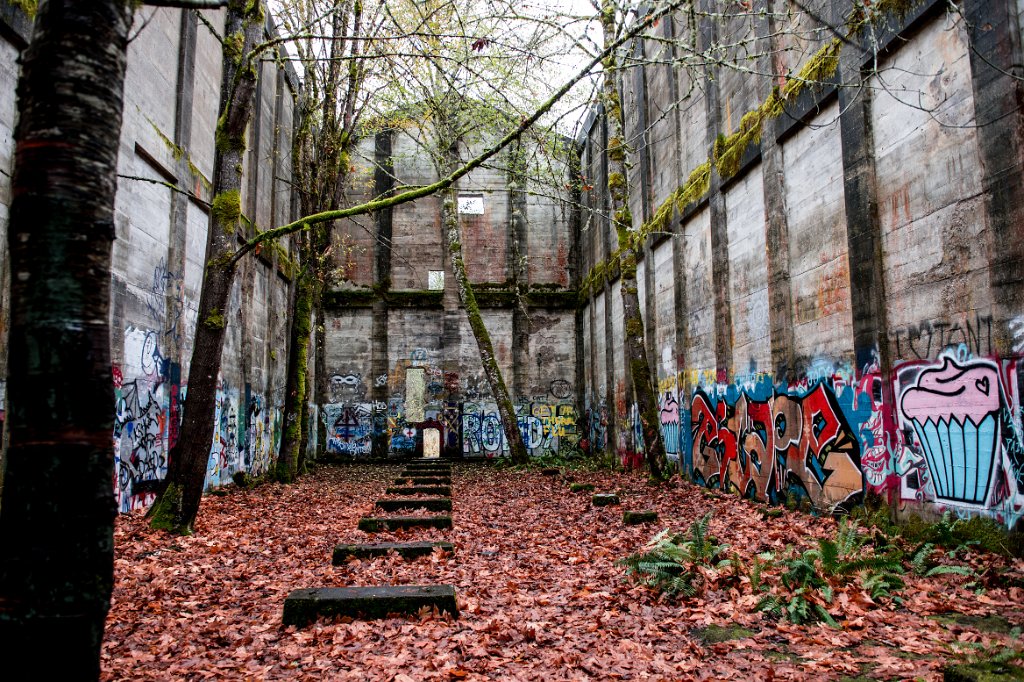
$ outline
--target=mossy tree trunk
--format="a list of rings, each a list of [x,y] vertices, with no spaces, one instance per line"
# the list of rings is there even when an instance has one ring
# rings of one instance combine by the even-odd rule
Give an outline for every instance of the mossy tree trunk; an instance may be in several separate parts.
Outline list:
[[[462,253],[460,226],[455,187],[444,190],[442,197],[441,220],[445,243],[450,259],[460,301],[467,315],[473,335],[477,344],[485,377],[497,406],[502,423],[512,462],[518,465],[528,463],[529,456],[523,440],[513,402],[496,359],[489,333],[484,324],[471,284],[468,279]],[[449,174],[460,166],[457,149],[454,144],[444,155],[444,174]]]
[[[217,124],[213,195],[204,276],[189,377],[189,387],[178,444],[171,452],[164,488],[150,511],[151,526],[182,534],[191,532],[200,505],[213,435],[217,385],[229,312],[226,308],[236,272],[235,250],[241,225],[241,188],[246,129],[253,115],[258,62],[247,58],[263,34],[264,17],[260,3],[249,0],[230,0],[227,9],[223,55],[222,101]]]
[[[12,270],[7,423],[10,434],[0,518],[0,644],[11,677],[16,659],[39,670],[36,676],[70,680],[97,679],[100,672],[100,647],[113,584],[114,462],[112,439],[114,397],[111,373],[109,314],[111,246],[114,235],[113,211],[127,41],[135,3],[124,0],[95,0],[91,2],[43,2],[39,8],[32,42],[21,58],[22,72],[18,87],[19,112],[8,236]]]
[[[637,267],[637,250],[642,245],[635,243],[631,213],[626,158],[627,154],[623,114],[617,86],[619,68],[614,49],[603,60],[603,84],[601,97],[608,123],[609,139],[607,153],[608,161],[608,186],[611,216],[618,240],[621,295],[623,306],[626,349],[642,431],[645,460],[652,478],[662,478],[666,457],[660,429],[660,413],[645,344],[645,329],[641,315],[636,275]],[[614,42],[617,30],[616,5],[612,0],[603,0],[601,18],[605,47],[609,46]]]
[[[302,415],[306,412],[307,378],[307,363],[316,277],[314,269],[317,259],[310,257],[309,235],[304,235],[304,263],[298,276],[290,328],[285,403],[284,408],[285,418],[279,456],[275,468],[275,478],[280,482],[291,483],[299,472],[299,458],[300,444],[305,437],[302,430],[303,420]]]

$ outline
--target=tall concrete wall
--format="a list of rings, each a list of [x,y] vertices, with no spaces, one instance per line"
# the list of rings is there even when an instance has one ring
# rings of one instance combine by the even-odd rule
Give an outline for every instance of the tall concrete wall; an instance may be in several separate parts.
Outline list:
[[[115,448],[117,501],[122,512],[150,504],[156,483],[166,474],[169,449],[175,444],[188,386],[189,368],[205,259],[214,157],[214,132],[220,103],[222,58],[220,40],[190,11],[140,7],[128,51],[123,125],[119,142],[119,178],[115,209],[116,236],[112,257],[111,345],[116,404]],[[222,486],[237,471],[264,473],[276,456],[281,430],[291,281],[286,262],[267,249],[261,256],[243,260],[231,295],[222,372],[218,380],[215,437],[211,445],[207,486]],[[250,126],[242,196],[243,212],[259,230],[289,221],[293,215],[290,144],[296,79],[269,62],[261,64],[256,115]],[[7,96],[0,97],[0,257],[6,279],[6,211],[8,206],[18,55],[29,39],[30,24],[16,10],[5,10],[0,53],[0,77]],[[0,333],[0,363],[6,362],[7,285],[4,281]],[[224,10],[203,12],[210,24],[223,32]],[[190,197],[157,183],[172,183],[192,193]]]
[[[476,342],[459,300],[441,231],[439,198],[430,197],[338,225],[333,238],[343,280],[326,299],[326,367],[330,387],[320,406],[330,452],[353,456],[398,455],[423,452],[424,429],[438,429],[442,455],[491,458],[507,451],[500,419],[483,371]],[[514,178],[499,168],[482,168],[459,182],[462,252],[499,365],[515,401],[524,440],[535,455],[578,448],[576,390],[577,386],[576,311],[573,217],[570,205],[537,177]],[[383,132],[360,142],[349,198],[352,202],[385,193],[394,185],[422,185],[436,180],[436,173],[421,145],[418,130],[412,127]]]
[[[877,52],[844,45],[838,70],[828,85],[803,90],[745,151],[734,175],[713,172],[708,193],[676,211],[668,230],[647,236],[640,272],[647,344],[656,369],[667,450],[683,471],[707,485],[774,502],[801,496],[826,512],[860,503],[868,492],[889,497],[902,513],[988,515],[1014,528],[1024,515],[1024,440],[1021,436],[1021,357],[1024,350],[1024,215],[1018,198],[1024,188],[1020,81],[1006,74],[1020,65],[1020,8],[1013,3],[965,1],[954,14],[943,3],[923,3],[905,17],[886,17],[874,28]],[[717,43],[738,51],[745,35],[749,68],[671,68],[669,61],[688,61],[682,43],[649,42],[636,48],[637,63],[621,81],[633,166],[629,180],[637,229],[701,163],[714,158],[715,140],[740,130],[741,119],[796,73],[833,35],[809,15],[772,15],[778,3],[756,3],[752,15],[689,22],[686,16],[663,22],[660,30],[705,50]],[[623,347],[617,265],[610,255],[603,163],[606,138],[602,113],[594,112],[581,135],[585,210],[579,248],[584,277],[582,321],[586,424],[592,441],[633,462],[639,449]],[[845,3],[814,2],[816,16],[843,28]]]

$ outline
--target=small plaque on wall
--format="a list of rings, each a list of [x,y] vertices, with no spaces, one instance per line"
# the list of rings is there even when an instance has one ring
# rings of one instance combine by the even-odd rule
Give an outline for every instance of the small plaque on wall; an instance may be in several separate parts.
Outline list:
[[[484,206],[483,197],[478,195],[460,195],[458,198],[458,210],[460,214],[473,215],[482,215],[484,212]]]
[[[428,271],[428,290],[444,290],[445,273],[443,271]]]

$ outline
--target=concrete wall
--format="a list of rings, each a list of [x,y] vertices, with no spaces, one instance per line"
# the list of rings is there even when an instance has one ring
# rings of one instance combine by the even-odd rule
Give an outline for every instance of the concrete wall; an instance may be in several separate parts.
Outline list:
[[[214,158],[214,133],[220,100],[222,58],[219,40],[188,10],[139,8],[128,53],[123,124],[119,144],[119,179],[115,207],[116,238],[112,254],[111,344],[116,403],[115,450],[117,502],[123,512],[150,504],[156,482],[166,474],[168,452],[175,443],[188,388],[189,368],[207,245],[208,206]],[[267,255],[243,260],[232,292],[207,479],[209,488],[224,484],[237,470],[257,474],[267,471],[279,448],[287,352],[288,305],[291,283],[284,264]],[[243,212],[262,230],[291,219],[290,156],[294,79],[267,62],[261,66],[255,122],[250,127],[242,197]],[[6,263],[6,218],[15,106],[16,60],[31,27],[13,10],[4,15],[4,41],[0,41],[0,76],[7,95],[0,99],[0,263]],[[203,12],[213,27],[224,27],[224,10]],[[6,361],[6,323],[0,323],[0,364]],[[192,193],[191,198],[155,182],[172,183]],[[4,282],[2,311],[7,316],[7,286]]]
[[[713,172],[710,191],[675,214],[668,233],[647,236],[639,269],[649,352],[656,367],[667,451],[685,473],[707,485],[775,502],[797,495],[826,512],[860,503],[868,492],[892,497],[902,513],[988,515],[1013,528],[1024,515],[1024,441],[1021,436],[1021,356],[1024,349],[1024,279],[1021,275],[1024,219],[1018,198],[1024,188],[1020,84],[998,70],[1019,63],[1020,17],[1016,4],[963,2],[962,14],[947,13],[942,3],[924,3],[905,18],[889,17],[878,24],[879,53],[845,47],[833,81],[786,101],[784,114],[768,122],[732,177]],[[641,65],[629,70],[622,83],[634,172],[629,176],[637,229],[711,155],[715,138],[736,132],[742,118],[803,65],[831,36],[821,23],[798,13],[783,21],[737,17],[692,25],[679,16],[659,28],[679,41],[673,46],[651,40],[634,53]],[[602,165],[605,135],[601,111],[595,111],[580,136],[585,210],[578,245],[585,277],[582,358],[588,436],[596,446],[615,450],[627,464],[643,446],[636,434],[623,352],[617,265],[610,259]],[[745,68],[668,68],[665,58],[688,62],[686,45],[706,50],[715,40],[736,54],[746,36]],[[842,3],[814,2],[816,14],[842,27]],[[970,26],[1001,27],[972,34]]]
[[[422,452],[424,428],[439,430],[442,455],[491,458],[508,452],[501,423],[480,362],[479,350],[459,300],[441,232],[439,199],[430,197],[338,225],[333,243],[349,246],[336,252],[344,279],[326,299],[326,367],[330,388],[321,405],[329,452],[347,456],[396,456]],[[577,334],[573,219],[568,204],[534,173],[512,183],[506,170],[482,167],[459,182],[463,255],[503,376],[515,400],[520,429],[531,452],[537,455],[575,449],[577,445]],[[387,192],[392,184],[419,185],[434,181],[436,173],[421,145],[420,130],[410,127],[379,133],[360,142],[349,202]]]

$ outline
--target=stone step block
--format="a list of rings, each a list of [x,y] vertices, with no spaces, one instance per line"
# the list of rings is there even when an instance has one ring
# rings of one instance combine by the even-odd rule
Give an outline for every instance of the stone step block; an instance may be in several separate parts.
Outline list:
[[[557,468],[543,468],[540,473],[545,476],[557,476],[561,474],[561,469]]]
[[[591,492],[595,490],[595,486],[593,484],[585,483],[571,483],[569,487],[570,492]]]
[[[377,500],[376,505],[377,507],[386,511],[396,511],[400,509],[425,509],[431,511],[452,511],[452,502],[450,498],[436,497],[424,498],[382,498]]]
[[[615,505],[620,505],[620,499],[618,495],[609,493],[600,493],[592,496],[592,502],[593,506],[599,507]]]
[[[414,485],[451,485],[451,477],[406,477],[404,478],[398,478],[394,480],[394,485],[401,485],[410,482]]]
[[[651,510],[647,510],[645,511],[625,511],[623,517],[623,521],[625,525],[638,525],[646,523],[655,523],[658,519],[658,512]]]
[[[285,600],[283,618],[284,625],[306,626],[321,617],[349,617],[354,619],[369,620],[385,618],[394,615],[414,615],[424,608],[436,607],[439,611],[446,612],[457,618],[459,614],[456,603],[454,585],[432,585],[418,586],[402,585],[396,586],[330,588],[306,588],[292,591]]]
[[[422,495],[452,497],[451,486],[396,486],[385,489],[387,494],[396,495]]]
[[[454,544],[447,542],[413,542],[407,543],[382,542],[376,543],[337,545],[334,550],[332,558],[333,565],[341,565],[351,558],[363,559],[387,555],[390,551],[395,551],[400,556],[406,559],[413,559],[431,554],[437,548],[450,553],[454,552]]]
[[[402,529],[419,528],[431,528],[446,529],[452,527],[452,516],[437,515],[439,516],[406,516],[384,517],[364,517],[359,520],[358,529],[369,533]]]
[[[407,470],[400,473],[399,475],[404,478],[423,477],[433,477],[450,478],[452,472],[448,471],[411,471]]]

